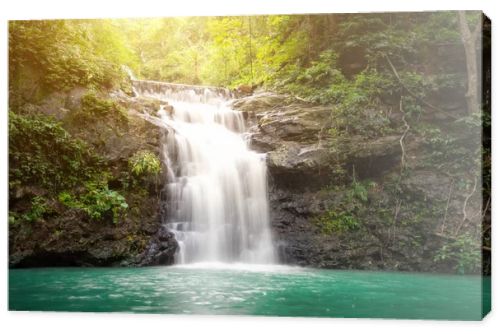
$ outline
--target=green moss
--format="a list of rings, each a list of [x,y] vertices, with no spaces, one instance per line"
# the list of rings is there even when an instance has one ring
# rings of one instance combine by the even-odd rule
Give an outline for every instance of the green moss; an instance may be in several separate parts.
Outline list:
[[[85,192],[76,195],[66,191],[61,192],[58,196],[59,201],[67,207],[83,210],[92,220],[101,220],[108,214],[112,214],[112,222],[117,223],[122,216],[123,216],[128,208],[128,205],[123,196],[116,191],[108,189],[107,184],[102,182],[89,182],[85,184]]]
[[[330,210],[324,214],[320,217],[315,220],[316,225],[320,227],[322,233],[329,235],[335,233],[340,233],[352,230],[356,230],[360,228],[360,222],[352,213],[346,212],[337,212]]]
[[[40,185],[51,191],[56,191],[77,186],[82,180],[89,179],[102,170],[101,160],[85,142],[75,139],[54,119],[46,116],[38,115],[20,115],[10,111],[9,116],[9,182],[13,189],[23,185]]]
[[[69,122],[81,128],[82,123],[91,124],[97,121],[102,121],[105,119],[112,119],[119,126],[125,125],[128,121],[128,117],[125,109],[116,102],[110,99],[104,98],[94,91],[90,91],[81,98],[81,108],[69,115]]]
[[[354,179],[348,188],[336,187],[325,189],[326,192],[332,192],[341,193],[342,197],[340,201],[334,208],[330,208],[324,213],[318,217],[315,218],[314,222],[321,230],[325,234],[342,233],[348,231],[358,230],[362,225],[363,214],[368,210],[368,204],[369,200],[368,195],[370,190],[375,188],[378,185],[374,182],[370,181],[359,182]]]
[[[66,206],[84,211],[91,219],[100,220],[110,216],[115,223],[122,217],[128,207],[123,196],[116,191],[108,189],[108,181],[109,177],[108,168],[90,146],[83,141],[75,139],[64,129],[60,123],[49,117],[35,114],[27,115],[20,115],[10,111],[9,116],[9,158],[10,162],[9,175],[9,190],[12,196],[18,191],[30,187],[44,189],[44,196],[31,196],[31,207],[20,206],[10,213],[8,221],[12,224],[23,222],[38,222],[48,213],[54,210],[52,202],[57,199]],[[105,103],[95,107],[96,112],[112,105]]]
[[[23,215],[23,219],[26,221],[31,222],[36,222],[40,220],[49,209],[46,199],[40,196],[34,196],[31,202],[31,208],[27,213]]]
[[[481,261],[480,240],[469,235],[463,235],[453,239],[448,239],[443,246],[439,249],[434,258],[434,261],[438,263],[445,262],[452,262],[457,272],[463,274],[473,272],[480,272],[481,268]]]
[[[134,175],[138,177],[152,175],[157,175],[161,170],[161,166],[160,161],[156,155],[152,152],[147,150],[143,150],[135,153],[128,161],[130,172]]]

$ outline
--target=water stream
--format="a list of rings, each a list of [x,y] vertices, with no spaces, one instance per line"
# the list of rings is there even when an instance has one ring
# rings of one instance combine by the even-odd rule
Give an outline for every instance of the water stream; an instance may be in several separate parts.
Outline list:
[[[174,234],[179,245],[179,249],[176,255],[176,262],[180,264],[199,262],[237,262],[257,264],[270,264],[275,262],[275,258],[270,229],[265,156],[249,149],[245,136],[245,124],[241,113],[228,107],[229,92],[222,89],[139,81],[135,81],[134,88],[138,94],[156,98],[166,102],[157,113],[168,129],[163,141],[163,158],[167,171],[168,212],[165,218],[165,223]]]

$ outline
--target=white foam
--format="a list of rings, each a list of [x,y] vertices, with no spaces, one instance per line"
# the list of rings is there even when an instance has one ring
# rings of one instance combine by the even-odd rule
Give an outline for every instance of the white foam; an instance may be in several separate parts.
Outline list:
[[[237,271],[260,272],[298,272],[306,270],[300,267],[286,265],[268,264],[253,264],[238,262],[194,262],[196,263],[182,264],[178,264],[171,267],[171,268],[175,269],[212,270]]]

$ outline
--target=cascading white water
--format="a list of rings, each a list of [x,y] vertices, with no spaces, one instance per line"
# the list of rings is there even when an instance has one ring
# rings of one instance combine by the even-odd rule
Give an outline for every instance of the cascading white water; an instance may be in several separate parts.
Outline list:
[[[159,116],[170,129],[164,141],[164,161],[168,170],[168,209],[167,226],[174,233],[179,245],[176,259],[176,263],[213,262],[274,263],[275,257],[270,230],[265,157],[249,149],[244,134],[244,121],[240,112],[233,110],[227,106],[227,100],[221,93],[208,89],[168,88],[165,86],[152,91],[138,86],[139,93],[164,100],[173,107],[173,111],[167,110],[163,105],[159,112]]]

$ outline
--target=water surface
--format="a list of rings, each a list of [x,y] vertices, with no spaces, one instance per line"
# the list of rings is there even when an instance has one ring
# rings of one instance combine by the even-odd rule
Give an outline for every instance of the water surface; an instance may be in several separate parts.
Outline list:
[[[306,269],[281,266],[195,264],[181,266],[134,268],[46,268],[9,270],[9,310],[154,313],[294,316],[331,317],[352,317],[453,319],[476,320],[481,318],[481,293],[482,278],[478,276],[433,275],[427,274]]]

